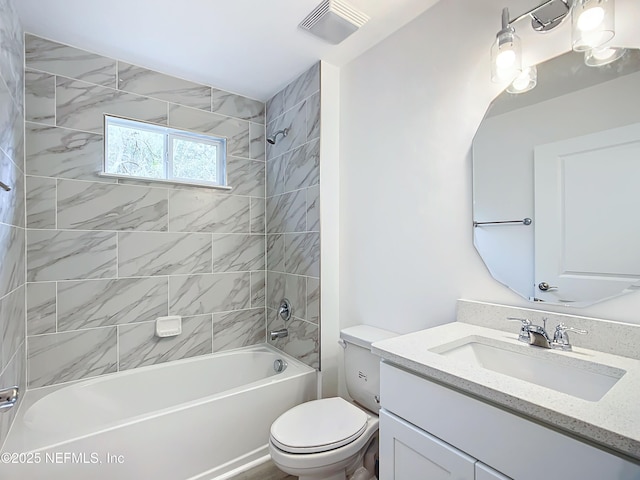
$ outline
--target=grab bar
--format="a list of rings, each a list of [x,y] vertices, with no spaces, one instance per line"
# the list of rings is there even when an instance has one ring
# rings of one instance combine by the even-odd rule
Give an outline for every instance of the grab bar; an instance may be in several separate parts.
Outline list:
[[[474,227],[490,225],[513,224],[522,224],[527,225],[527,226],[532,224],[532,219],[527,217],[522,220],[501,221],[483,222],[479,222],[473,221]]]
[[[6,184],[5,183],[0,181],[0,188],[1,188],[6,191],[11,191],[11,187],[10,187]]]
[[[16,403],[19,397],[19,386],[15,386],[0,390],[0,412],[5,411],[13,407]]]

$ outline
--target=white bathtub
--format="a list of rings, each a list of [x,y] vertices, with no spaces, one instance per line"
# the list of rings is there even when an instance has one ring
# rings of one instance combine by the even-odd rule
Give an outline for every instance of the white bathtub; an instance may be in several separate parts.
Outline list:
[[[0,478],[9,480],[56,479],[129,480],[195,480],[224,479],[266,459],[270,424],[290,407],[316,397],[316,372],[309,367],[267,345],[261,345],[217,354],[137,369],[64,385],[31,390],[25,395],[0,457]],[[272,365],[277,358],[285,360],[289,366],[281,373],[276,373]]]

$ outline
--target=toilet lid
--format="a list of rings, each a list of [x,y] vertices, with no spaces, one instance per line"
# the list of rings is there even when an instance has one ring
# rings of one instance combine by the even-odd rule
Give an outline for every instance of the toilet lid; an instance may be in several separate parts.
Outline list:
[[[368,416],[366,413],[340,397],[310,401],[297,406],[282,414],[271,426],[271,439],[275,446],[288,453],[318,453],[338,448],[352,442],[362,434],[366,428]]]

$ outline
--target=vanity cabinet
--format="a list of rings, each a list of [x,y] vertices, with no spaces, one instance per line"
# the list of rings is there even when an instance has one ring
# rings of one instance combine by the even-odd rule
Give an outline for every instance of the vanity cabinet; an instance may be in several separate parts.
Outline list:
[[[482,464],[472,457],[390,413],[383,410],[380,413],[380,456],[381,460],[380,469],[380,480],[415,480],[419,479],[438,480],[509,480],[507,477]]]
[[[640,480],[640,464],[569,436],[536,422],[510,412],[386,362],[381,363],[380,462],[380,480],[454,479],[459,480],[505,480],[511,478],[518,480]]]

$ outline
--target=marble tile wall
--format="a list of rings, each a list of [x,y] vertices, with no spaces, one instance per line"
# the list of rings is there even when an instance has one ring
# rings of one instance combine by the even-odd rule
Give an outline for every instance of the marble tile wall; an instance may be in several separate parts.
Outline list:
[[[265,132],[265,107],[263,103],[27,34],[25,38],[26,138],[26,294],[28,387],[33,388],[264,342],[266,325]],[[109,113],[228,137],[228,174],[231,192],[194,187],[100,177],[103,149],[102,114]],[[183,315],[183,334],[173,338],[154,337],[154,318],[167,315]],[[19,279],[0,276],[0,287],[18,285]],[[19,233],[0,229],[0,242]],[[17,257],[25,251],[12,246]]]
[[[0,0],[0,180],[12,189],[8,192],[0,189],[0,258],[2,262],[0,269],[0,389],[17,385],[24,393],[26,389],[25,350],[25,186],[24,163],[24,125],[23,34],[14,5],[14,0]],[[0,414],[0,448],[2,447],[14,418],[17,406]]]
[[[316,368],[320,368],[319,360],[320,298],[320,227],[319,223],[320,145],[320,64],[318,63],[288,85],[268,101],[266,109],[267,135],[271,135],[281,129],[289,128],[287,137],[279,136],[275,145],[267,144],[266,159],[267,305],[267,330],[281,329],[286,326],[277,313],[280,300],[285,297],[292,301],[293,317],[287,324],[289,336],[270,343]]]

